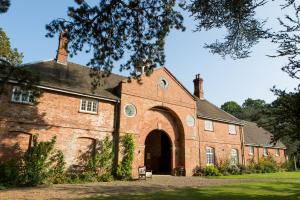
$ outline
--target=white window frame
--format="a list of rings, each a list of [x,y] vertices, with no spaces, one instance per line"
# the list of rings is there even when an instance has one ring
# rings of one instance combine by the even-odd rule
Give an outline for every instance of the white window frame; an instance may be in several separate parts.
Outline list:
[[[213,122],[212,120],[204,120],[204,130],[209,131],[214,131],[214,127]]]
[[[98,112],[98,106],[99,102],[97,100],[87,99],[81,99],[80,102],[80,106],[79,111],[85,113],[97,114]]]
[[[230,161],[231,165],[235,165],[239,164],[239,155],[238,150],[233,148],[232,150],[231,148],[230,157]]]
[[[33,104],[34,100],[33,94],[32,91],[28,90],[22,90],[21,87],[17,86],[13,86],[11,98],[11,101],[16,103],[29,104]],[[18,90],[19,95],[18,99],[16,99],[17,93]]]
[[[275,151],[275,156],[278,156],[276,157],[280,156],[280,149],[276,148]]]
[[[254,146],[248,146],[249,150],[249,155],[254,155]]]
[[[268,150],[265,146],[263,149],[263,155],[266,157],[269,155]]]
[[[209,165],[215,165],[215,149],[212,147],[206,147],[206,164]]]
[[[235,125],[231,124],[228,125],[228,130],[230,135],[236,135],[237,134],[236,127]]]

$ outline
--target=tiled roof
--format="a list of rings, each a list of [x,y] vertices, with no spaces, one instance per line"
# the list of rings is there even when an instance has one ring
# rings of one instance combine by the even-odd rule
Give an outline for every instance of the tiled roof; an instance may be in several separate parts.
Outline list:
[[[244,127],[244,136],[245,144],[262,146],[269,147],[286,148],[284,144],[280,141],[279,140],[276,144],[272,143],[272,133],[269,132],[261,127],[257,127],[259,126],[255,123],[246,121],[246,123]]]
[[[90,95],[112,99],[117,100],[119,99],[118,93],[116,89],[119,84],[122,80],[126,79],[126,77],[114,74],[112,74],[108,77],[102,79],[100,84],[95,91],[92,91],[92,86],[91,84],[93,80],[90,76],[90,70],[88,67],[73,63],[69,62],[66,66],[58,63],[54,60],[49,61],[43,61],[31,64],[26,64],[22,67],[26,67],[36,75],[40,76],[40,85],[53,88]]]
[[[224,111],[208,101],[204,99],[201,99],[197,98],[197,113],[198,117],[206,118],[218,121],[220,121],[237,124],[242,124],[243,121]]]

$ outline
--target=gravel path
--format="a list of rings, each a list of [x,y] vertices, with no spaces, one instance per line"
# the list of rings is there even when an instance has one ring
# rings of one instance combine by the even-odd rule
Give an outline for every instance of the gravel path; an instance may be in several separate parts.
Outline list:
[[[250,182],[254,182],[256,180],[234,179],[209,179],[198,177],[185,177],[163,176],[155,176],[151,179],[134,181],[117,181],[105,183],[70,184],[60,184],[56,185],[21,188],[10,189],[4,190],[0,190],[0,200],[22,200],[26,199],[35,200],[46,199],[50,200],[63,199],[72,199],[96,196],[97,195],[108,195],[126,193],[133,193],[152,192],[164,190],[171,190],[179,188],[188,187],[197,187],[213,185],[220,185],[238,183]]]

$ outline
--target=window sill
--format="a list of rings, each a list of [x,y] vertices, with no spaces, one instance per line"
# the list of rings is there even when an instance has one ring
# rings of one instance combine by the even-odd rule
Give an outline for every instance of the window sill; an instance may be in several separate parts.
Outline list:
[[[97,112],[93,112],[83,111],[77,111],[80,113],[86,114],[97,115],[98,113]]]
[[[208,130],[204,129],[204,131],[210,132],[214,132],[214,130]]]
[[[29,105],[33,106],[34,104],[35,103],[27,102],[20,102],[11,100],[10,102],[13,103],[18,104]]]

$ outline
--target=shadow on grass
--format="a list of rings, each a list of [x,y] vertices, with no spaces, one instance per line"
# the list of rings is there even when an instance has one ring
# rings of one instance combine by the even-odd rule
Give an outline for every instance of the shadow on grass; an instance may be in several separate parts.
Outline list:
[[[97,196],[90,198],[85,199],[87,200],[118,200],[122,199],[127,200],[169,200],[167,199],[177,200],[228,200],[226,199],[233,200],[275,200],[295,200],[300,199],[300,182],[290,181],[285,182],[281,182],[259,183],[251,183],[235,185],[215,186],[206,187],[200,188],[196,188],[174,189],[170,191],[143,193],[130,194],[108,195]],[[120,193],[126,192],[120,190]]]

